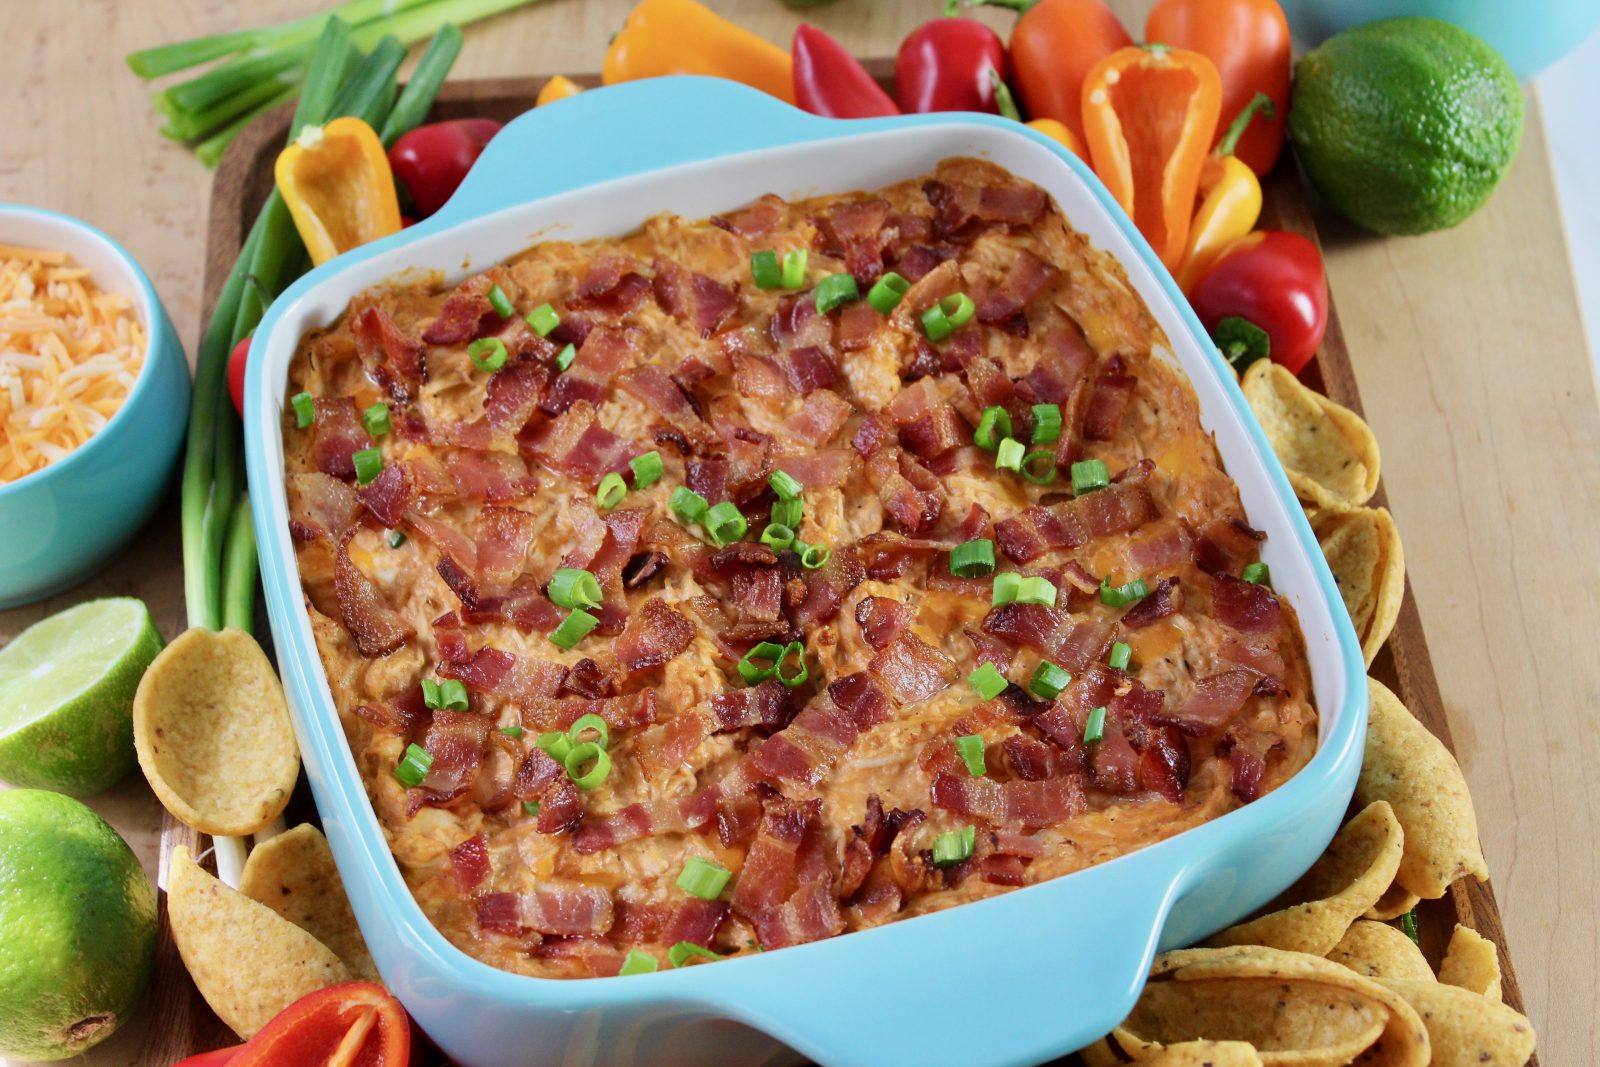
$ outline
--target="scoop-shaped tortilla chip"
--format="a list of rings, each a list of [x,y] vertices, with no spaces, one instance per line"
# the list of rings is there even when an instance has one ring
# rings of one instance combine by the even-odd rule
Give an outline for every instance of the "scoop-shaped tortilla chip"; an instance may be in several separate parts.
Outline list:
[[[320,988],[350,980],[350,973],[336,955],[309,933],[214,878],[195,863],[186,847],[180,846],[172,854],[168,875],[167,900],[169,923],[184,964],[205,1000],[222,1020],[243,1038],[250,1037],[286,1006]]]
[[[1523,1067],[1533,1054],[1536,1043],[1535,1031],[1526,1017],[1500,1002],[1451,984],[1433,981],[1424,982],[1384,978],[1381,983],[1399,994],[1414,1008],[1426,1026],[1432,1050],[1432,1067]]]
[[[197,627],[184,632],[158,655],[139,683],[132,708],[138,762],[154,792],[171,813],[188,826],[212,835],[241,836],[258,831],[282,813],[299,774],[298,751],[282,688],[264,652],[249,634],[233,629],[216,632]]]
[[[1366,423],[1352,411],[1309,389],[1284,367],[1264,359],[1248,368],[1240,385],[1299,497],[1308,503],[1324,507],[1355,507],[1366,503],[1376,490],[1380,471],[1380,456],[1377,441]]]
[[[1402,830],[1388,804],[1380,801],[1367,806],[1342,828],[1316,863],[1264,915],[1220,932],[1206,943],[1215,946],[1260,945],[1323,957],[1334,949],[1354,921],[1366,911],[1393,881],[1402,855]]]
[[[1433,973],[1419,947],[1403,931],[1383,923],[1360,919],[1353,924],[1327,958],[1369,977],[1412,979],[1422,981],[1433,980]]]
[[[1307,513],[1361,642],[1366,663],[1371,664],[1396,623],[1405,591],[1404,553],[1395,523],[1386,508],[1360,508],[1345,509],[1317,508]]]
[[[1369,715],[1365,756],[1355,792],[1357,803],[1389,802],[1404,831],[1404,849],[1396,879],[1405,891],[1432,900],[1443,896],[1452,882],[1466,874],[1485,880],[1489,874],[1480,848],[1474,808],[1463,774],[1451,752],[1421,724],[1386,686],[1369,678]]]
[[[1254,1048],[1246,1042],[1228,1041],[1193,1041],[1172,1045],[1139,1062],[1149,1067],[1262,1067],[1264,1061]]]
[[[1319,957],[1256,946],[1179,950],[1156,957],[1151,979],[1131,1014],[1113,1034],[1111,1041],[1137,1060],[1178,1044],[1203,1040],[1249,1043],[1267,1067],[1340,1067],[1357,1059],[1368,1067],[1425,1067],[1429,1062],[1429,1037],[1420,1019],[1405,1001],[1380,983]]]
[[[329,947],[358,980],[379,980],[379,976],[351,908],[328,843],[317,827],[304,823],[255,846],[242,871],[239,892],[268,907]]]
[[[1440,967],[1438,981],[1463,988],[1498,1002],[1502,996],[1502,977],[1496,945],[1472,929],[1458,924],[1455,928]]]
[[[1109,1035],[1078,1051],[1077,1055],[1086,1067],[1119,1067],[1126,1062],[1126,1057],[1121,1055],[1111,1047]]]
[[[1363,918],[1385,922],[1398,918],[1413,910],[1420,901],[1420,897],[1408,891],[1397,883],[1390,887],[1368,911],[1364,914]]]

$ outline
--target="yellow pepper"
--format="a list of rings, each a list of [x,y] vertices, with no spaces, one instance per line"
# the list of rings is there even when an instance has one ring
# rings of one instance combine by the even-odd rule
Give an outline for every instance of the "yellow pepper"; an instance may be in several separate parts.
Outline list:
[[[1069,127],[1057,120],[1048,118],[1037,118],[1026,123],[1027,126],[1060,143],[1080,159],[1087,160],[1082,143]]]
[[[360,245],[400,231],[401,219],[394,180],[383,144],[371,126],[358,118],[344,117],[320,126],[308,126],[277,158],[274,171],[276,185],[314,264],[319,265]]]
[[[604,85],[664,75],[691,74],[726,78],[760,89],[793,105],[794,101],[791,54],[692,0],[642,0],[632,10],[608,47],[601,70]]]
[[[536,98],[536,106],[541,106],[580,94],[583,90],[574,82],[562,75],[555,75],[541,89]]]
[[[1186,295],[1224,249],[1235,240],[1251,232],[1259,217],[1262,204],[1262,194],[1258,178],[1252,168],[1233,154],[1238,141],[1257,112],[1270,119],[1275,108],[1266,93],[1258,93],[1235,119],[1206,161],[1201,173],[1198,194],[1199,205],[1191,225],[1186,248],[1175,280]]]

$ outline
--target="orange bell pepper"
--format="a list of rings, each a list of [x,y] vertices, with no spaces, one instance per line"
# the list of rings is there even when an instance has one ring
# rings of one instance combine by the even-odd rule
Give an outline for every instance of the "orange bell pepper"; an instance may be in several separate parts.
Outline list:
[[[1094,170],[1170,270],[1176,270],[1183,257],[1200,178],[1219,117],[1221,92],[1219,75],[1210,60],[1197,53],[1157,46],[1123,48],[1097,63],[1084,80],[1082,106],[1085,139]]]
[[[623,27],[613,38],[602,62],[602,80],[605,85],[655,76],[689,74],[727,78],[760,89],[791,104],[795,103],[791,53],[724,18],[693,0],[640,0],[624,21]]]
[[[536,106],[543,106],[556,101],[569,98],[578,95],[583,91],[581,87],[563,75],[555,75],[549,79],[539,92],[536,98]]]
[[[308,126],[278,156],[274,170],[276,185],[314,264],[319,265],[355,247],[399,231],[402,223],[391,166],[380,138],[370,125],[358,118],[344,116],[321,126]]]

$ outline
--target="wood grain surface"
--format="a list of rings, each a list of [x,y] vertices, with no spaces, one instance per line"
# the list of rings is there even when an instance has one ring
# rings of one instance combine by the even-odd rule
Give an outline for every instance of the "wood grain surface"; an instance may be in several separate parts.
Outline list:
[[[1363,405],[1385,450],[1384,477],[1405,543],[1413,591],[1401,619],[1427,619],[1439,698],[1477,803],[1483,839],[1546,1063],[1586,1062],[1600,1040],[1600,923],[1587,899],[1599,876],[1600,791],[1587,775],[1600,757],[1593,707],[1600,696],[1599,561],[1593,531],[1600,526],[1600,420],[1537,111],[1531,95],[1522,155],[1488,206],[1457,229],[1420,238],[1383,240],[1359,233],[1322,209],[1315,212]],[[0,97],[12,101],[0,145],[0,200],[38,204],[86,217],[118,237],[148,269],[191,352],[198,334],[209,174],[183,149],[162,139],[143,87],[120,60],[132,48],[299,15],[323,5],[320,0],[259,0],[247,7],[222,0],[61,0],[0,4],[0,34],[9,55],[0,70]],[[549,0],[469,30],[457,77],[512,77],[537,71],[594,69],[629,0]],[[93,595],[137,595],[149,602],[168,638],[184,625],[175,506],[156,519],[124,558],[71,595],[0,615],[0,643],[47,613]],[[845,0],[807,15],[859,54],[884,54],[938,5],[894,0]],[[159,852],[160,810],[137,775],[90,803],[123,832],[154,876]],[[82,1062],[94,1067],[167,1064],[147,1036],[178,1033],[149,1006],[130,1025]],[[785,42],[800,16],[772,0],[710,0],[711,5],[776,41]],[[1149,0],[1111,0],[1135,29]],[[1402,660],[1393,665],[1400,679],[1427,666]],[[985,11],[977,16],[1003,28],[1010,17]]]

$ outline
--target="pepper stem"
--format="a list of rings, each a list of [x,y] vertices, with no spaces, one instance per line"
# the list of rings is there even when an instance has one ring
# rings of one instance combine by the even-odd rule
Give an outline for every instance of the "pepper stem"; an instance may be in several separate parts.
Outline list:
[[[1011,10],[1019,14],[1025,14],[1038,3],[1038,0],[968,0],[968,3],[974,6],[989,6]]]
[[[943,17],[955,17],[958,13],[960,4],[960,0],[945,0],[942,11]]]
[[[1268,121],[1276,116],[1276,109],[1270,98],[1263,92],[1258,91],[1234,119],[1213,151],[1218,158],[1234,154],[1238,142],[1258,112]]]
[[[996,70],[991,66],[989,70],[989,76],[995,97],[998,112],[1002,117],[1021,122],[1021,115],[1009,88]]]

